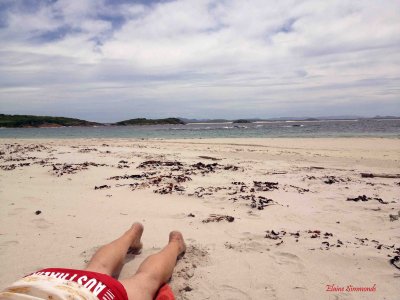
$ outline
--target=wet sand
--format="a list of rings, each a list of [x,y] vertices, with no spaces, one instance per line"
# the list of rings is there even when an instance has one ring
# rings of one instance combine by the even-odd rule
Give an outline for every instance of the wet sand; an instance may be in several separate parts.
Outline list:
[[[120,278],[131,276],[146,256],[160,250],[167,241],[169,231],[177,229],[183,232],[188,248],[185,257],[178,262],[171,284],[178,299],[397,299],[400,293],[399,280],[400,230],[400,139],[370,138],[334,138],[330,139],[209,139],[159,140],[107,139],[30,140],[0,139],[0,289],[24,275],[45,267],[82,268],[98,247],[118,236],[136,220],[145,225],[142,255],[128,257]],[[361,173],[379,175],[371,178]],[[370,288],[359,292],[356,288]]]

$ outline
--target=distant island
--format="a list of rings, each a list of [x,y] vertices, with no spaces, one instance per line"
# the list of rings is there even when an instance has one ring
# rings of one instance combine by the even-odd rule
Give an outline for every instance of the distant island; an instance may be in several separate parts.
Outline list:
[[[85,126],[85,127],[92,126],[103,126],[107,125],[116,126],[148,125],[158,125],[171,124],[171,125],[186,124],[181,119],[177,118],[152,119],[140,118],[131,119],[109,124],[100,123],[77,119],[73,118],[59,117],[45,116],[23,115],[12,115],[0,114],[0,127],[13,128],[33,128],[56,127]]]
[[[184,125],[186,123],[181,120],[182,119],[176,118],[172,118],[156,119],[137,118],[133,119],[122,121],[112,124],[113,125],[121,126],[134,125],[162,125],[167,124],[176,125],[180,124]]]
[[[233,123],[237,123],[241,124],[246,123],[253,123],[251,121],[244,119],[237,119],[239,120],[234,120]]]
[[[400,117],[394,116],[377,116],[368,118],[366,117],[352,116],[322,117],[318,118],[302,117],[290,117],[270,118],[260,119],[262,118],[239,119],[234,120],[224,119],[198,119],[174,118],[176,117],[156,119],[138,118],[130,119],[113,123],[100,123],[73,118],[45,116],[0,114],[0,127],[5,128],[34,128],[57,127],[71,127],[110,126],[131,126],[154,125],[177,125],[210,123],[227,123],[242,124],[258,122],[292,122],[296,121],[301,122],[308,121],[313,122],[324,121],[347,120],[376,120],[383,119],[387,120],[392,119],[400,119]]]
[[[103,124],[73,118],[59,117],[44,116],[22,115],[12,115],[0,114],[0,127],[13,128],[29,128],[33,127],[37,128],[50,127],[77,126],[92,126],[101,125]]]

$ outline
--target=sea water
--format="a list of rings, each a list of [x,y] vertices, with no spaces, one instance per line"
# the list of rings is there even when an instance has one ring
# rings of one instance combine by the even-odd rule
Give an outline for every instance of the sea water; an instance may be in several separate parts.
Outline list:
[[[400,138],[400,119],[362,119],[360,120],[335,120],[313,121],[279,121],[248,123],[242,124],[229,123],[207,124],[165,125],[133,126],[115,126],[81,127],[37,128],[0,128],[0,138],[162,138],[166,139],[179,138],[247,138],[288,137],[290,138],[297,137],[379,137]]]

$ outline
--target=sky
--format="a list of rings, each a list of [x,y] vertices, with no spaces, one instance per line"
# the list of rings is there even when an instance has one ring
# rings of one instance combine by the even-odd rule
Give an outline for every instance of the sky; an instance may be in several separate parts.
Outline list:
[[[346,115],[370,116],[381,115],[400,115],[400,0],[375,1],[369,0],[297,0],[179,0],[173,1],[137,0],[0,0],[0,113],[46,115],[73,117],[102,122],[110,122],[139,117],[155,118],[172,117],[201,118],[268,118],[290,116],[307,116],[312,117]]]

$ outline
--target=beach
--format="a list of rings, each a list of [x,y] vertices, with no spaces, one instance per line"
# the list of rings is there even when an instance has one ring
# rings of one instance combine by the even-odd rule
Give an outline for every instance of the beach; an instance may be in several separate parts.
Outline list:
[[[46,267],[83,268],[97,248],[120,235],[135,221],[144,223],[143,248],[141,255],[128,257],[119,278],[131,276],[145,257],[160,250],[166,244],[170,230],[180,230],[185,237],[187,248],[185,256],[179,260],[170,284],[178,299],[398,299],[400,292],[399,278],[400,232],[400,172],[400,138],[304,138],[138,139],[0,139],[0,290],[25,275]]]

